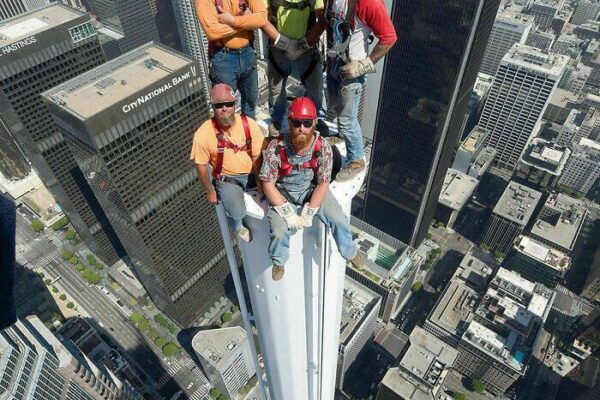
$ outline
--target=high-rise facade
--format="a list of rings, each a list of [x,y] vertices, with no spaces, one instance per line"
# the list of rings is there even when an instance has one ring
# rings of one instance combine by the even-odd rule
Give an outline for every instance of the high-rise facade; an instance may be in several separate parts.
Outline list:
[[[0,0],[0,21],[13,17],[34,9],[40,7],[41,7],[48,3],[44,0]]]
[[[121,53],[127,52],[151,41],[159,41],[159,35],[156,23],[148,0],[91,0],[92,7],[92,11],[100,22],[109,29],[124,36],[118,42]]]
[[[577,192],[587,194],[594,185],[596,181],[600,178],[600,142],[594,141],[583,137],[578,144],[572,144],[572,153],[558,182],[561,185],[567,186]]]
[[[498,15],[494,23],[481,65],[480,71],[491,76],[495,75],[502,59],[515,43],[519,43],[524,44],[533,26],[533,17],[526,15],[507,11]]]
[[[479,125],[486,129],[489,133],[485,144],[497,150],[494,166],[512,172],[515,168],[526,145],[532,135],[546,108],[547,104],[561,77],[568,61],[566,56],[550,54],[545,54],[534,48],[527,46],[515,44],[502,60],[480,119]]]
[[[558,12],[565,0],[534,0],[529,6],[528,10],[528,14],[532,15],[535,19],[535,23],[540,30],[544,31],[549,29],[552,25],[552,23]]]
[[[396,0],[393,5],[391,15],[399,39],[385,60],[376,121],[370,172],[367,184],[366,201],[362,220],[412,246],[418,246],[424,238],[433,215],[454,148],[464,125],[467,107],[499,4],[499,0],[471,0],[458,3],[429,0]]]
[[[587,23],[589,21],[596,21],[597,18],[600,12],[600,2],[597,0],[583,0],[578,3],[576,8],[574,12],[571,19],[571,23],[575,25],[579,25]]]
[[[60,342],[36,316],[32,316],[17,321],[14,325],[0,332],[0,398],[15,400],[46,400],[50,399],[71,400],[120,400],[129,398],[123,391],[123,383],[109,373],[94,364],[82,354],[80,350],[70,342]]]
[[[54,4],[18,16],[2,22],[0,26],[0,106],[2,123],[9,128],[11,135],[16,138],[24,152],[37,171],[39,175],[88,247],[110,265],[123,256],[124,252],[84,178],[63,137],[43,103],[40,93],[103,63],[104,57],[94,29],[87,15],[60,4]]]
[[[209,108],[197,63],[179,53],[151,42],[43,94],[91,188],[108,217],[127,253],[140,280],[160,309],[183,326],[189,326],[199,319],[223,295],[228,266],[214,208],[201,195],[201,188],[194,165],[188,160],[193,133],[209,115]]]
[[[173,7],[181,41],[183,52],[197,61],[200,67],[200,76],[205,80],[204,84],[208,89],[208,80],[207,82],[209,68],[208,57],[208,40],[202,28],[200,27],[195,6],[195,1],[191,0],[173,0]]]

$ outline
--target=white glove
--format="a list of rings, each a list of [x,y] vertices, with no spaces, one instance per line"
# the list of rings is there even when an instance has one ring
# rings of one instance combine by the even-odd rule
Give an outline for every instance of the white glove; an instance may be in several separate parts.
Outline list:
[[[317,213],[319,209],[319,207],[317,207],[313,208],[309,206],[309,203],[306,203],[303,208],[300,217],[299,217],[303,227],[311,227],[312,225],[313,218]]]
[[[302,229],[303,227],[300,218],[296,213],[295,208],[288,202],[286,202],[280,206],[273,206],[274,210],[284,219],[289,229]]]
[[[370,58],[366,57],[365,59],[359,60],[353,60],[348,63],[340,68],[340,73],[343,80],[351,79],[370,73],[374,73],[376,70],[374,65]]]

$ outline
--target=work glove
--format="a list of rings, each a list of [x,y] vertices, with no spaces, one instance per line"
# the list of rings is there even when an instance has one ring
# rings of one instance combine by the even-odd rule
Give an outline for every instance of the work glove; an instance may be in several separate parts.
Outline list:
[[[300,215],[300,220],[303,226],[307,228],[312,226],[313,217],[315,216],[319,209],[319,207],[311,208],[307,202],[304,206]]]
[[[346,80],[351,79],[370,73],[374,73],[376,70],[374,65],[370,58],[366,57],[365,59],[359,60],[353,60],[348,63],[340,68],[340,74],[342,79]]]
[[[289,229],[302,229],[303,227],[300,218],[296,213],[295,208],[288,202],[286,202],[280,206],[273,206],[274,210],[283,218],[287,225]]]
[[[286,52],[291,48],[296,46],[295,40],[281,34],[278,34],[278,35],[274,42],[274,47]]]

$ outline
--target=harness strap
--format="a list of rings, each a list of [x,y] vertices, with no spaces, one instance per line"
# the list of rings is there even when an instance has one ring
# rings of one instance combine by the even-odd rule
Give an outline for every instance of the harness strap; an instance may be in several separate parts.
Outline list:
[[[317,176],[318,168],[318,159],[321,155],[322,143],[322,138],[320,135],[316,140],[312,155],[311,160],[305,162],[297,165],[298,170],[311,168],[315,178]],[[279,178],[282,178],[290,174],[294,167],[289,161],[287,154],[286,149],[281,136],[279,138],[278,149],[280,157]]]
[[[241,146],[236,145],[227,140],[225,136],[219,128],[215,118],[211,119],[217,140],[217,157],[214,170],[213,168],[213,178],[220,178],[223,165],[224,153],[226,148],[232,149],[236,152],[241,151],[246,151],[251,158],[252,156],[252,140],[247,117],[245,114],[241,114],[241,118],[245,137],[245,144]]]

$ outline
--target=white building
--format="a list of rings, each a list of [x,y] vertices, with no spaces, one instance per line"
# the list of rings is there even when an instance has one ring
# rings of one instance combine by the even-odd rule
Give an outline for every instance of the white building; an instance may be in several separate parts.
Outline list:
[[[29,316],[23,320],[19,320],[12,326],[0,332],[0,399],[45,400],[51,399],[72,400],[115,400],[126,399],[122,389],[123,385],[116,377],[106,370],[93,364],[72,342],[61,343],[37,316]]]
[[[42,6],[49,3],[45,0],[0,0],[0,21],[22,14],[26,12]]]
[[[598,16],[600,12],[600,2],[597,0],[581,0],[578,4],[572,16],[571,23],[575,25],[580,25],[588,22],[589,21],[595,21]]]
[[[242,388],[255,373],[255,366],[246,333],[240,326],[201,331],[193,337],[192,346],[203,368],[212,384],[227,397],[232,399],[236,397],[240,388]]]
[[[533,25],[533,17],[511,11],[505,11],[497,16],[492,29],[481,64],[480,71],[489,75],[494,76],[504,55],[510,50],[515,43],[525,44],[528,35]]]
[[[547,55],[532,47],[516,44],[502,60],[480,120],[479,125],[489,131],[486,141],[486,145],[496,148],[497,152],[494,165],[512,172],[516,165],[526,144],[530,139],[545,110],[549,99],[556,87],[567,64],[568,58],[560,55]]]
[[[208,50],[208,40],[204,32],[199,23],[195,7],[195,2],[192,0],[173,0],[172,2],[176,21],[182,46],[183,52],[194,59],[198,61],[201,69],[200,75],[204,83],[204,87],[208,88],[208,75],[209,71]]]
[[[583,137],[578,144],[573,145],[573,151],[571,156],[565,167],[564,171],[559,180],[559,184],[566,186],[578,192],[587,194],[599,177],[600,179],[600,143]]]

